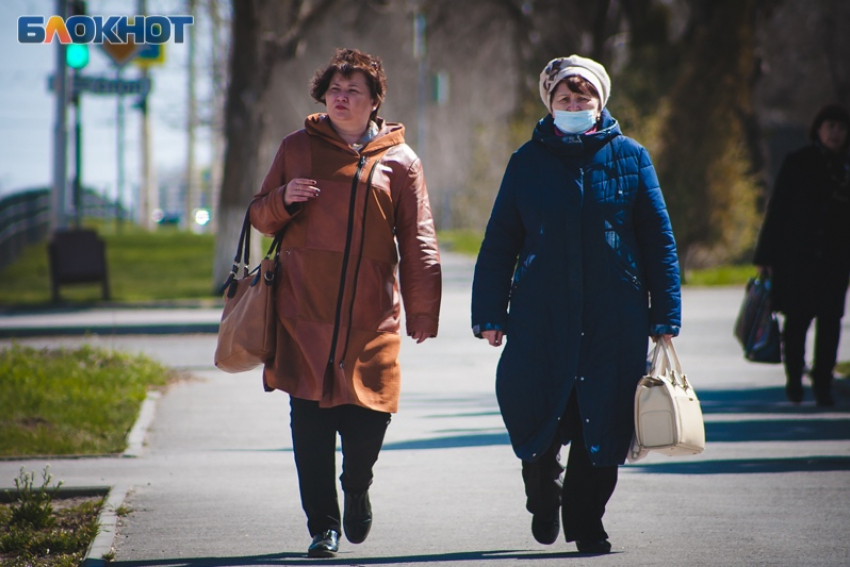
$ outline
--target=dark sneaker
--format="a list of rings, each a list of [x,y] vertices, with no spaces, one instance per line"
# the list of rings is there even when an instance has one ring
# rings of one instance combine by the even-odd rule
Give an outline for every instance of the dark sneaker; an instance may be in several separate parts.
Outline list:
[[[560,532],[559,508],[547,514],[533,514],[531,530],[535,540],[542,544],[550,545],[556,541]]]
[[[308,549],[308,556],[315,558],[323,558],[334,557],[339,547],[339,538],[340,534],[335,530],[332,529],[316,535]]]
[[[356,544],[362,543],[367,537],[370,531],[372,523],[372,511],[368,491],[358,493],[345,493],[343,523],[344,533],[349,542]]]
[[[603,539],[599,540],[577,540],[576,544],[579,552],[590,554],[605,554],[610,553],[612,547],[610,543],[607,539]]]
[[[802,382],[790,382],[790,381],[786,383],[785,389],[786,397],[790,402],[795,403],[802,403],[804,396],[804,392]]]
[[[816,405],[820,407],[831,407],[835,405],[835,401],[830,392],[817,392],[816,390],[815,395],[816,401]]]

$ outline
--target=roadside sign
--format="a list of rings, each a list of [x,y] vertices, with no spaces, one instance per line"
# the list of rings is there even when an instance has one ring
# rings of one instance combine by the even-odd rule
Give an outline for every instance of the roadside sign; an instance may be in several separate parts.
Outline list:
[[[144,46],[144,44],[138,44],[128,39],[127,43],[112,43],[105,41],[100,45],[103,51],[110,57],[117,67],[122,67],[135,58],[137,54]]]
[[[151,78],[142,78],[131,80],[127,80],[104,77],[90,76],[85,76],[78,73],[71,77],[71,85],[74,93],[85,92],[101,95],[139,95],[144,98],[150,91],[152,83]],[[54,78],[51,74],[48,81],[48,87],[50,91],[54,91]]]
[[[165,61],[165,44],[145,44],[137,53],[135,57],[132,61],[134,65],[144,68],[148,68],[159,65],[163,65]]]

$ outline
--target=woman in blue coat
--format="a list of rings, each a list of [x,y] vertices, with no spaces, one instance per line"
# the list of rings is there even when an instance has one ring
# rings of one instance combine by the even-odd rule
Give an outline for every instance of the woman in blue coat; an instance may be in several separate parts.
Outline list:
[[[497,370],[496,389],[501,411],[514,451],[520,459],[534,537],[547,545],[557,540],[562,519],[566,541],[575,541],[580,552],[607,553],[612,549],[602,523],[605,506],[616,485],[618,465],[624,464],[633,434],[633,407],[636,384],[645,372],[648,337],[668,341],[679,332],[681,304],[679,270],[675,242],[667,210],[650,157],[641,145],[622,135],[617,122],[606,109],[611,82],[602,64],[576,55],[551,60],[540,76],[540,96],[550,113],[536,125],[532,138],[512,155],[492,211],[476,265],[472,297],[472,331],[495,347],[507,339]],[[571,444],[564,480],[561,484],[560,447]]]

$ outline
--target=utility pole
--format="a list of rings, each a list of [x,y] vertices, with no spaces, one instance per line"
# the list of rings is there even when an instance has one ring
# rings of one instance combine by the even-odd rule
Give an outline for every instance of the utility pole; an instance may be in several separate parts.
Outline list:
[[[187,144],[186,187],[184,203],[184,220],[186,229],[191,229],[193,220],[192,213],[196,202],[197,188],[195,148],[195,138],[198,119],[197,115],[195,85],[196,66],[195,31],[195,26],[189,26],[188,37],[188,82],[187,86],[188,108],[187,135]],[[194,16],[196,12],[196,0],[188,0],[189,13]]]
[[[157,189],[156,178],[153,161],[151,157],[151,124],[147,100],[146,96],[141,102],[140,139],[141,161],[141,170],[138,200],[138,223],[147,230],[153,230],[155,224],[152,217],[153,210],[159,208],[159,195]],[[146,0],[137,0],[137,15],[147,15]],[[147,67],[143,67],[141,71],[141,78],[146,81],[149,77],[149,72]]]
[[[421,161],[425,164],[426,146],[426,123],[425,110],[427,91],[426,33],[427,17],[422,13],[420,1],[416,1],[414,15],[413,57],[418,63],[417,92],[417,144],[416,151]]]
[[[115,203],[116,209],[116,225],[119,230],[123,223],[124,219],[123,210],[125,178],[124,163],[125,127],[125,112],[124,95],[120,91],[117,95],[117,126],[116,130],[117,136],[116,140],[117,152],[117,168],[116,199]],[[116,80],[120,82],[121,78],[122,67],[118,66],[116,72]]]
[[[211,214],[210,231],[216,233],[218,225],[218,213],[220,194],[223,177],[224,151],[224,98],[227,86],[226,75],[226,69],[228,48],[222,45],[221,31],[222,27],[222,20],[218,0],[208,0],[208,6],[212,29],[213,105],[211,130],[212,148],[212,161],[210,171],[210,210]]]
[[[67,143],[68,139],[67,124],[68,79],[66,61],[66,46],[56,40],[56,68],[54,76],[55,104],[55,116],[53,150],[53,173],[51,197],[51,210],[50,225],[51,233],[66,227],[67,158]],[[65,18],[67,14],[67,0],[56,0],[56,14]]]

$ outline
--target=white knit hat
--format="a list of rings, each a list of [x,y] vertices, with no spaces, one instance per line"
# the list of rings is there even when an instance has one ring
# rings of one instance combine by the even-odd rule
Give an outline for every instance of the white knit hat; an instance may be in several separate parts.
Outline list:
[[[549,62],[540,75],[539,87],[541,100],[551,113],[551,96],[557,85],[566,77],[577,75],[585,79],[593,85],[599,94],[602,109],[606,106],[610,94],[611,82],[604,66],[594,60],[576,55],[556,58]]]

